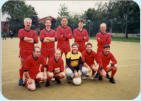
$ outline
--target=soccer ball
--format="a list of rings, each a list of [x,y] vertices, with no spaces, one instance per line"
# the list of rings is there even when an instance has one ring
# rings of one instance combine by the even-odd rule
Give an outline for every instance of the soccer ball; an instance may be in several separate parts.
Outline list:
[[[73,78],[73,84],[76,85],[80,85],[82,82],[81,78]]]

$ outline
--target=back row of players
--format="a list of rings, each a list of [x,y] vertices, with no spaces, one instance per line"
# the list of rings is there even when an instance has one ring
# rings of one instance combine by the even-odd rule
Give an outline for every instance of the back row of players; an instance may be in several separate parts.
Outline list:
[[[73,34],[73,36],[71,28],[67,25],[68,23],[68,18],[64,16],[63,16],[61,20],[61,26],[60,26],[55,30],[51,29],[51,24],[52,24],[50,19],[45,20],[45,29],[41,30],[40,32],[41,50],[39,46],[35,46],[33,45],[38,43],[38,39],[35,31],[31,29],[32,21],[29,17],[24,19],[24,24],[25,28],[19,30],[18,35],[19,35],[20,43],[19,45],[20,51],[21,68],[19,70],[20,77],[19,82],[20,87],[21,85],[25,84],[28,89],[33,90],[40,86],[40,81],[46,81],[45,85],[46,87],[50,86],[50,81],[53,77],[59,85],[61,83],[60,79],[64,78],[66,76],[68,82],[71,82],[73,78],[79,78],[87,76],[89,71],[91,71],[92,75],[91,76],[92,79],[99,77],[99,80],[102,80],[102,76],[108,78],[111,83],[115,83],[115,81],[114,76],[117,70],[117,62],[115,58],[110,51],[111,36],[110,34],[106,32],[106,24],[104,23],[103,22],[100,26],[100,32],[96,34],[96,39],[98,44],[97,53],[92,50],[92,45],[93,44],[89,43],[89,38],[87,30],[83,28],[85,24],[84,20],[79,20],[78,23],[78,28],[74,29]],[[66,68],[64,68],[64,62],[62,58],[62,57],[63,52],[65,54],[66,60]],[[72,39],[72,35],[74,38],[74,42],[70,48],[70,45],[69,40]],[[55,41],[57,41],[57,48],[55,48]],[[23,75],[24,73],[25,80],[23,83]],[[107,75],[111,70],[111,76]],[[88,42],[87,44],[85,45],[86,42]],[[95,72],[97,72],[96,76]],[[78,82],[80,81],[76,81],[76,83]],[[95,62],[96,60],[97,64]]]

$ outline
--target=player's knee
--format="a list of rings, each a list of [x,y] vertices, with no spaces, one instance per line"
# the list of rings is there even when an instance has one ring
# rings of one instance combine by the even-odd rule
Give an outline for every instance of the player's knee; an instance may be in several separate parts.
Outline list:
[[[106,73],[103,69],[100,73],[100,74],[102,77],[106,77]]]
[[[113,66],[112,70],[117,70],[117,66]]]
[[[84,67],[82,67],[82,73],[83,75],[87,75],[88,71],[88,68]]]
[[[54,74],[51,72],[49,72],[47,73],[49,78],[53,78]]]
[[[73,73],[71,69],[67,68],[66,71],[66,75],[70,77],[71,75],[72,77]]]

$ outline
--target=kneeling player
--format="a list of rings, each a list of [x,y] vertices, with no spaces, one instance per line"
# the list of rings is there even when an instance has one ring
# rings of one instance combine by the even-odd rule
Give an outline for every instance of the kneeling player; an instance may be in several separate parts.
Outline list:
[[[64,62],[61,57],[61,50],[58,50],[58,48],[55,52],[55,56],[49,59],[48,64],[48,74],[47,72],[48,76],[47,81],[45,86],[47,87],[50,86],[50,80],[54,77],[57,83],[59,84],[62,82],[59,80],[65,77],[64,68]]]
[[[33,54],[26,59],[24,65],[25,82],[26,87],[30,90],[34,90],[37,88],[35,87],[40,87],[40,83],[38,83],[42,80],[46,80],[47,79],[47,75],[46,72],[40,72],[40,65],[43,65],[44,67],[44,71],[46,71],[46,66],[47,68],[46,63],[46,62],[44,58],[44,57],[41,56],[40,49],[39,47],[35,46],[33,52]]]
[[[114,76],[117,71],[117,61],[113,55],[110,51],[110,46],[108,45],[104,45],[103,49],[104,47],[102,54],[101,52],[100,57],[102,64],[103,67],[100,67],[99,70],[99,75],[100,73],[99,79],[102,80],[102,77],[106,77],[109,78],[111,83],[115,83]],[[108,72],[111,72],[109,71],[113,72],[111,73],[111,77],[108,76]],[[112,61],[112,63],[109,62]]]
[[[70,83],[73,78],[81,78],[81,76],[82,72],[81,74],[82,66],[82,60],[81,59],[82,57],[80,52],[78,52],[78,44],[77,43],[73,43],[72,46],[72,51],[67,54],[66,61],[68,67],[66,68],[66,72],[68,83]]]
[[[86,50],[82,53],[83,57],[83,61],[84,63],[82,69],[82,73],[84,76],[88,74],[88,70],[92,72],[91,80],[92,79],[94,79],[95,72],[97,72],[99,66],[99,62],[97,56],[97,55],[92,49],[92,44],[91,43],[87,43],[86,46]],[[95,59],[97,63],[96,65],[94,61],[95,61]],[[85,70],[88,69],[87,71]]]

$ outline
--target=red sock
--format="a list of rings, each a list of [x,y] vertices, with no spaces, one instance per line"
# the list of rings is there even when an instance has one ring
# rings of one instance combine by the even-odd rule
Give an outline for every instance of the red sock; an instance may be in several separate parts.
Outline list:
[[[22,67],[19,69],[20,80],[21,79],[23,79],[23,75],[24,71]]]
[[[53,78],[49,77],[48,76],[47,81],[49,81]]]
[[[113,78],[115,74],[117,71],[118,70],[112,70],[111,77],[112,78]]]
[[[54,78],[60,79],[64,78],[64,76],[57,76]]]

